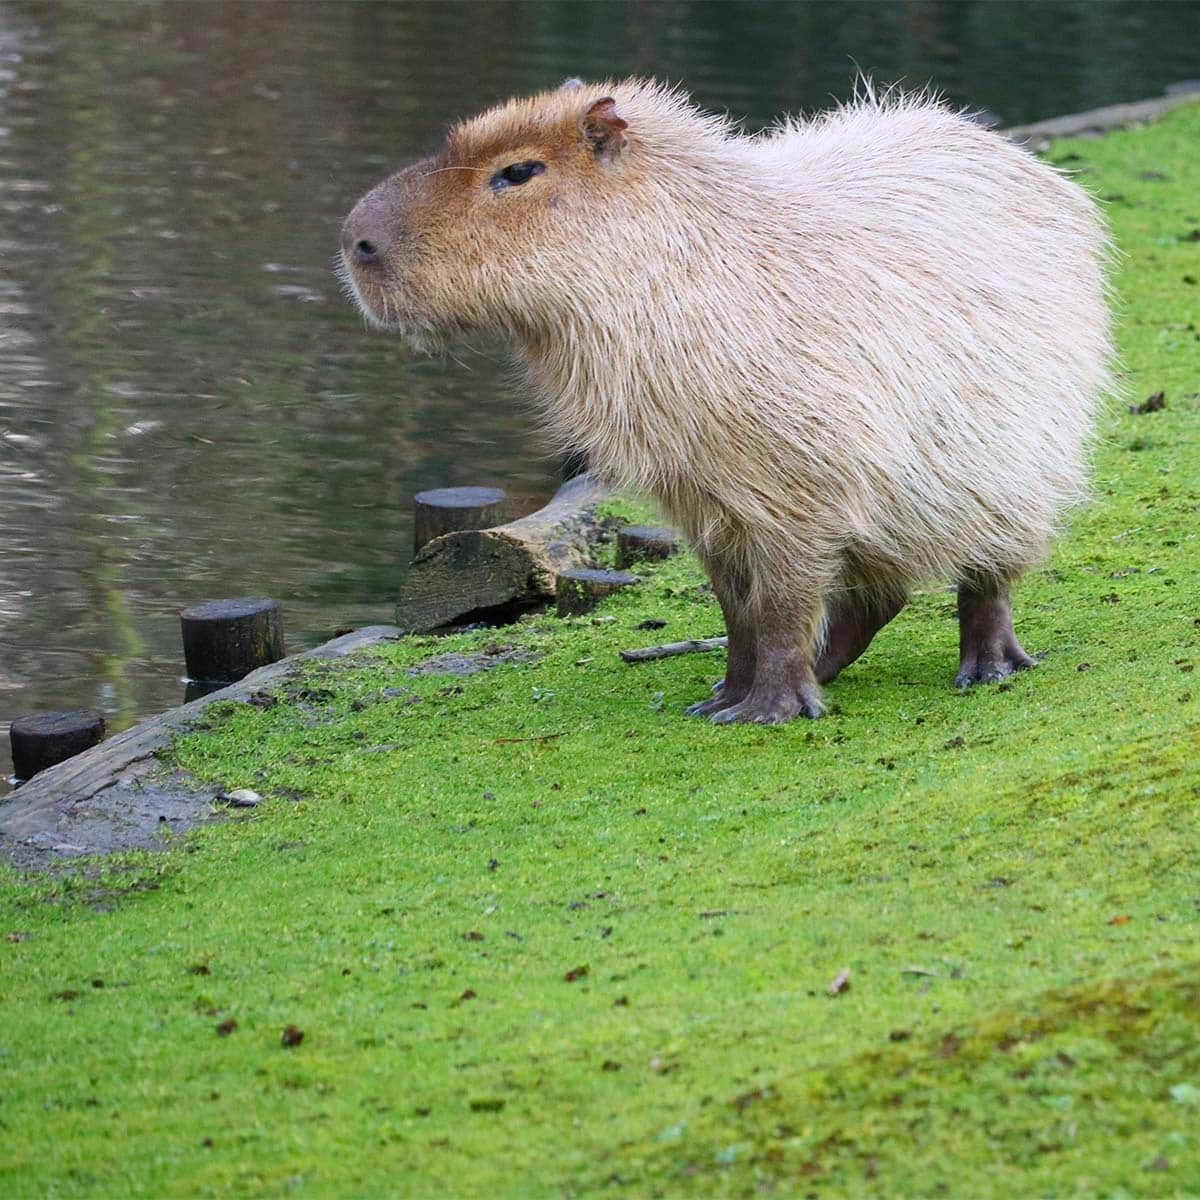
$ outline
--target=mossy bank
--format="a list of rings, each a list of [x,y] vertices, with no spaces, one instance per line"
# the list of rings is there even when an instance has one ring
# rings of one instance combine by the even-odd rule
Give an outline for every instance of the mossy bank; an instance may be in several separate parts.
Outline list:
[[[1200,1196],[1200,820],[1200,276],[1200,106],[1189,105],[1150,127],[1051,147],[1104,200],[1121,252],[1116,281],[1126,398],[1111,411],[1097,455],[1095,501],[1078,513],[1050,563],[1016,592],[1017,630],[1042,663],[1001,686],[956,693],[953,594],[924,592],[828,690],[829,717],[777,727],[716,728],[680,713],[722,671],[719,653],[625,666],[619,647],[720,632],[719,612],[692,559],[674,559],[590,620],[544,618],[445,640],[409,639],[349,661],[311,665],[271,701],[218,709],[173,749],[178,764],[228,787],[253,787],[267,799],[245,815],[194,832],[178,848],[56,876],[0,875],[0,1191],[7,1196],[650,1196],[703,1195]],[[491,667],[466,676],[410,669],[451,651]]]

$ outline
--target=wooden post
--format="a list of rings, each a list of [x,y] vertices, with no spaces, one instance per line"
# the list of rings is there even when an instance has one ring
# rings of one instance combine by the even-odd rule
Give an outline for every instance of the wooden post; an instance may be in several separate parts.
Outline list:
[[[281,604],[277,601],[265,598],[249,597],[205,602],[181,611],[181,623],[188,679],[197,682],[235,682],[256,668],[280,660],[284,655],[284,647]]]
[[[414,498],[414,554],[433,539],[448,533],[469,530],[480,530],[504,523],[510,516],[507,493],[503,489],[491,487],[450,487],[427,490],[416,494]]]
[[[616,564],[619,569],[624,569],[640,561],[661,561],[678,552],[679,546],[675,533],[670,528],[641,525],[630,525],[618,530]]]
[[[15,777],[22,781],[99,743],[104,737],[105,723],[100,711],[79,709],[36,714],[16,719],[11,723],[10,736]]]
[[[638,575],[622,571],[584,568],[570,568],[558,573],[556,590],[556,612],[559,617],[581,615],[593,610],[602,598],[615,591],[640,582]]]

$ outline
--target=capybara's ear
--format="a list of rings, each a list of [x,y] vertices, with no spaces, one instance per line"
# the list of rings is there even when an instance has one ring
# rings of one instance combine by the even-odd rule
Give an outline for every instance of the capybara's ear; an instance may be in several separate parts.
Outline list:
[[[572,77],[563,81],[559,89],[565,91],[571,91],[584,87],[584,81],[578,77]]]
[[[597,158],[612,161],[619,157],[626,148],[627,140],[625,132],[629,125],[616,113],[616,103],[613,98],[607,97],[595,101],[580,118],[579,126],[584,137],[591,147]]]

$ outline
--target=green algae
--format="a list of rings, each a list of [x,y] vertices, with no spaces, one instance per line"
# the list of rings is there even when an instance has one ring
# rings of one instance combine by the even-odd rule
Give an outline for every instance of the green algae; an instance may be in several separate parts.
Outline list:
[[[310,663],[269,708],[225,705],[173,749],[178,763],[210,780],[263,793],[261,807],[195,833],[165,856],[131,855],[76,876],[0,877],[0,1192],[6,1196],[383,1195],[1200,1195],[1198,976],[1200,740],[1200,330],[1200,107],[1187,107],[1152,127],[1053,147],[1106,202],[1115,235],[1124,399],[1113,406],[1096,453],[1095,501],[1078,512],[1051,562],[1019,587],[1017,629],[1041,664],[999,687],[956,693],[954,595],[932,584],[827,691],[829,717],[778,728],[719,728],[680,715],[722,673],[720,652],[625,666],[617,648],[721,632],[719,613],[692,558],[671,559],[589,619],[531,618],[512,628],[398,642],[347,662]],[[409,672],[450,651],[493,665],[470,676]],[[1128,411],[1162,390],[1161,410]]]

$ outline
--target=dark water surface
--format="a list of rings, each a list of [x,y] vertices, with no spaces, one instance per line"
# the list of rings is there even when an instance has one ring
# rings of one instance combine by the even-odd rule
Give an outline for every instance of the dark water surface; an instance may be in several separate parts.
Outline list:
[[[554,84],[567,75],[654,74],[685,83],[702,103],[746,116],[749,127],[848,94],[855,63],[884,80],[932,81],[955,100],[990,110],[1009,123],[1160,93],[1166,83],[1200,74],[1200,5],[1186,0],[1164,3],[1046,2],[794,3],[602,2],[390,3],[0,3],[0,723],[38,708],[99,706],[115,729],[182,700],[178,608],[206,597],[263,593],[282,599],[292,648],[315,643],[344,625],[387,619],[409,549],[411,493],[437,484],[499,483],[520,494],[548,494],[555,482],[531,421],[505,384],[502,353],[464,352],[460,361],[430,362],[365,329],[341,298],[329,269],[341,218],[356,195],[396,163],[432,148],[446,122],[512,93]]]

